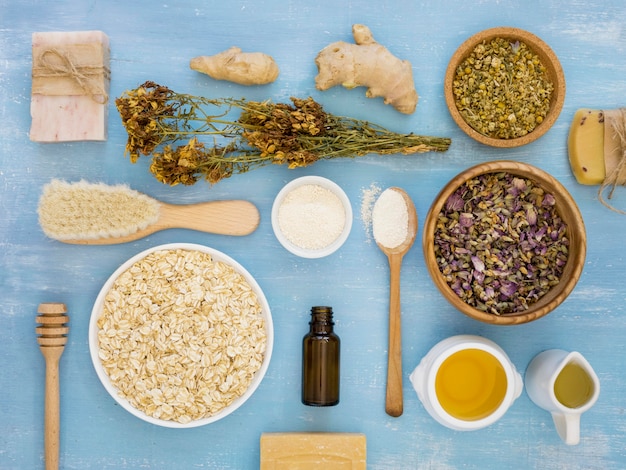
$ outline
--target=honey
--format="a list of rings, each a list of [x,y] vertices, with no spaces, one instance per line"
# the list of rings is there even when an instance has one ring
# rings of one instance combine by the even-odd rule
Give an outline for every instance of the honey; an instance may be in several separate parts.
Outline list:
[[[554,389],[555,396],[560,403],[569,408],[577,408],[587,403],[594,393],[594,384],[592,379],[582,366],[574,362],[571,362],[565,365],[555,380]]]
[[[460,420],[473,421],[483,419],[496,411],[503,401],[507,390],[507,379],[505,371],[498,359],[491,354],[480,349],[466,349],[457,352],[446,358],[438,370],[435,382],[435,389],[438,401],[444,410],[450,415]]]

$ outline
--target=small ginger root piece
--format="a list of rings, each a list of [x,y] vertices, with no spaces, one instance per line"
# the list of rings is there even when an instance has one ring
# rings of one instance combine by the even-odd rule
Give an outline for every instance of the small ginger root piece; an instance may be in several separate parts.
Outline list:
[[[204,73],[217,80],[225,80],[244,85],[258,85],[267,84],[275,81],[279,74],[279,69],[273,58],[266,54],[259,52],[244,52],[238,47],[233,46],[227,50],[212,56],[201,56],[190,59],[190,68],[199,72]]]
[[[361,24],[354,24],[352,30],[355,44],[340,41],[330,44],[320,51],[315,60],[318,70],[318,74],[315,79],[316,88],[323,91],[340,84],[348,89],[360,86],[368,87],[366,94],[367,98],[384,97],[384,103],[392,106],[401,113],[410,114],[414,112],[418,101],[418,95],[415,89],[411,65],[408,61],[397,58],[385,47],[375,41],[369,28]]]

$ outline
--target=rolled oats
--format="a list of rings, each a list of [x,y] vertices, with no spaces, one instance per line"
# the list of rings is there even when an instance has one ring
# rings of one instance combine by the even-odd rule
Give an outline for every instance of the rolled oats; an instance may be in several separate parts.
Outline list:
[[[100,360],[113,385],[132,406],[155,418],[186,423],[211,416],[219,412],[245,393],[263,362],[266,345],[265,323],[257,296],[245,278],[227,263],[213,260],[210,254],[194,250],[172,249],[156,251],[139,260],[118,277],[105,297],[102,314],[97,322]]]

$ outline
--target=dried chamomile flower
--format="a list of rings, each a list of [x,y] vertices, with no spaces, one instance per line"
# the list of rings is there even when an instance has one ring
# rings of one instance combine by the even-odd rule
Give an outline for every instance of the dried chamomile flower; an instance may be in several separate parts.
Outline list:
[[[491,138],[510,139],[521,137],[533,131],[547,117],[554,87],[541,60],[525,43],[501,38],[495,38],[477,45],[470,54],[457,68],[453,83],[453,92],[457,108],[467,123],[478,132]]]

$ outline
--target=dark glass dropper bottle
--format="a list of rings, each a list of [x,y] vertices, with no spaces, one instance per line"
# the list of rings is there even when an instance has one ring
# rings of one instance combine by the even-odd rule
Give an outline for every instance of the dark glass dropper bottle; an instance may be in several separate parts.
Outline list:
[[[316,306],[311,309],[310,331],[303,339],[302,356],[302,403],[311,406],[332,406],[339,403],[340,376],[340,339],[334,332],[333,312],[331,307]]]

